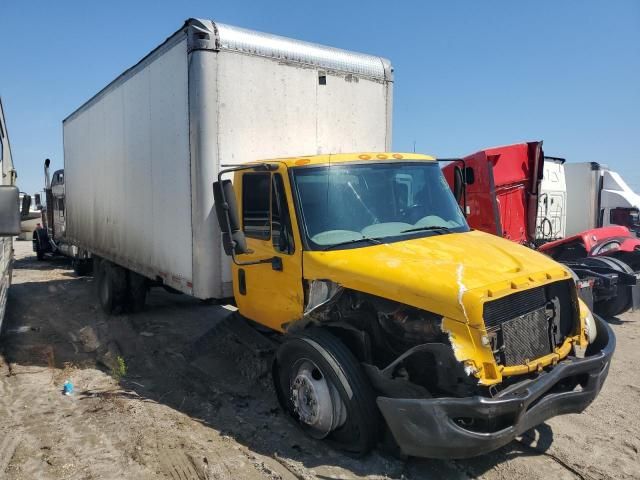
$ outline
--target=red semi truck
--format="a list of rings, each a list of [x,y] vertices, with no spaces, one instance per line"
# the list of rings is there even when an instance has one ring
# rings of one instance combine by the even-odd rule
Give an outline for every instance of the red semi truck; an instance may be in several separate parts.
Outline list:
[[[515,242],[535,248],[568,266],[578,277],[582,295],[598,314],[605,316],[614,316],[640,306],[640,241],[626,227],[618,226],[591,229],[573,236],[540,245],[536,240],[536,224],[540,186],[543,177],[544,157],[541,141],[485,149],[460,159],[455,159],[443,167],[443,173],[467,217],[467,221],[472,228],[498,235]]]

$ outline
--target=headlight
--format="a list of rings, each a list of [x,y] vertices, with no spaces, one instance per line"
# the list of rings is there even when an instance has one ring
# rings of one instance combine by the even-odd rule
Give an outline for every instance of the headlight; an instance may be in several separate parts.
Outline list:
[[[587,339],[590,344],[594,342],[597,336],[597,329],[595,319],[591,311],[588,311],[587,315],[585,318],[585,332]]]

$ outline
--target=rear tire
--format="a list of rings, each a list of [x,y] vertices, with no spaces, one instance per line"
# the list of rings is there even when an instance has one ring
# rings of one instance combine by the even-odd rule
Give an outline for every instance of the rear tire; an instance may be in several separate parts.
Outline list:
[[[75,273],[79,276],[87,276],[92,274],[93,270],[93,264],[92,259],[75,259],[75,257],[72,261],[72,266]]]
[[[45,253],[43,248],[42,247],[41,242],[41,238],[40,234],[38,230],[35,230],[32,235],[32,240],[33,248],[36,253],[37,260],[40,261],[44,260]]]
[[[126,305],[127,289],[126,270],[106,260],[102,260],[99,265],[97,280],[97,291],[100,304],[104,312],[110,315],[122,313]]]
[[[354,356],[341,341],[325,330],[313,327],[284,342],[277,352],[273,367],[273,379],[280,404],[299,424],[306,433],[316,439],[324,438],[334,447],[355,455],[365,455],[376,445],[378,439],[380,418],[373,391],[368,379]]]
[[[614,298],[594,303],[594,309],[595,313],[603,317],[608,318],[622,314],[631,308],[633,300],[631,289],[628,285],[618,285],[616,295]],[[634,273],[632,269],[625,263],[618,259],[604,256],[590,257],[582,261],[587,264],[591,263],[595,266],[605,266],[623,273]]]
[[[148,283],[146,278],[133,271],[127,271],[128,282],[127,303],[131,312],[139,312],[144,309],[148,287]]]

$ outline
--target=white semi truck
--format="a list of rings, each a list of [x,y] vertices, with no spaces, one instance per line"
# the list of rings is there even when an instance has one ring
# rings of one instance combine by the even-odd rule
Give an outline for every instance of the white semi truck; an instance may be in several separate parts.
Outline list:
[[[622,225],[636,232],[640,231],[640,196],[631,189],[620,175],[605,165],[594,162],[565,163],[567,190],[567,228],[566,235],[573,235],[578,232],[591,228],[602,227],[613,225]]]
[[[591,229],[616,225],[625,226],[637,235],[640,230],[640,196],[632,190],[620,175],[607,166],[593,162],[570,163],[561,158],[545,157],[544,172],[539,199],[537,232],[538,239],[547,241],[570,237]]]
[[[220,233],[214,213],[212,185],[222,167],[268,158],[298,155],[360,151],[389,151],[391,143],[392,67],[387,59],[299,41],[204,20],[189,19],[184,26],[64,120],[65,242],[103,261],[103,272],[97,277],[101,287],[101,304],[108,312],[143,304],[146,285],[161,285],[205,300],[232,297],[230,268],[220,242]]]

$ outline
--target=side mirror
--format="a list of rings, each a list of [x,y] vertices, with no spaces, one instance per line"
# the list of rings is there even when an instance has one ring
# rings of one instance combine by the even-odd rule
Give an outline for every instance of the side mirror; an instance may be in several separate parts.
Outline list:
[[[235,254],[240,254],[249,253],[244,234],[240,227],[239,219],[234,188],[231,180],[222,180],[222,182],[213,182],[214,201],[217,219],[223,236],[223,247],[226,255],[231,256]]]
[[[475,182],[475,178],[474,171],[472,167],[465,167],[464,172],[465,170],[465,176],[464,180],[466,185],[471,185]]]
[[[35,193],[37,194],[34,194],[35,202],[36,209],[41,210],[42,210],[42,206],[40,194],[39,193]]]
[[[462,200],[465,186],[464,185],[463,173],[461,168],[455,165],[454,170],[454,178],[453,193],[455,198],[458,203]]]
[[[18,235],[21,233],[19,201],[19,190],[16,186],[4,185],[0,185],[0,236],[6,237]]]

